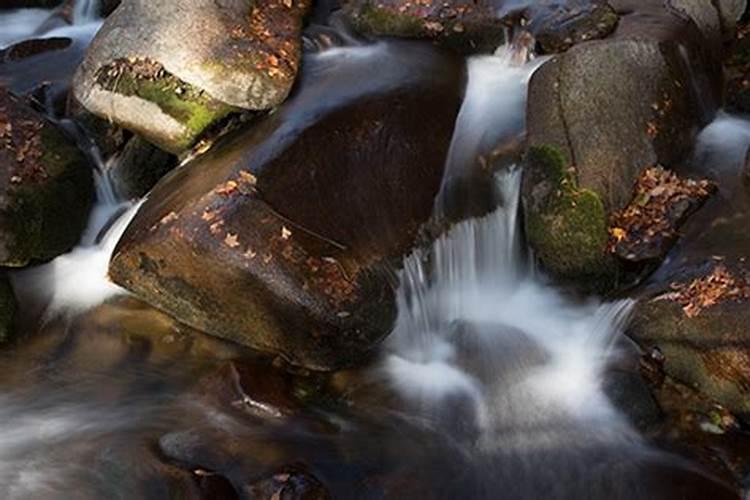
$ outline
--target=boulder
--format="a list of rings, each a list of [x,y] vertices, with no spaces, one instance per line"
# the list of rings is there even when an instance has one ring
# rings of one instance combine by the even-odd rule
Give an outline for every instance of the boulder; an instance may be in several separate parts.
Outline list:
[[[570,0],[561,5],[557,3],[530,3],[456,0],[411,2],[403,0],[351,0],[343,6],[344,17],[358,31],[366,35],[427,39],[462,52],[489,52],[509,41],[506,37],[509,27],[520,24],[536,36],[540,50],[546,53],[563,51],[577,43],[593,39],[602,38],[611,33],[617,24],[618,17],[614,10],[604,0]]]
[[[740,262],[733,265],[717,263],[698,273],[694,279],[677,282],[654,298],[641,301],[636,309],[629,334],[646,349],[657,349],[664,355],[664,368],[667,374],[691,386],[707,397],[735,413],[746,418],[750,416],[750,337],[746,326],[750,320],[750,271]]]
[[[109,267],[112,279],[153,305],[198,329],[270,353],[311,369],[326,370],[357,362],[370,352],[391,329],[395,316],[393,269],[412,248],[421,225],[430,217],[443,174],[445,159],[460,101],[461,64],[420,45],[396,43],[346,49],[309,57],[299,92],[287,105],[252,126],[229,135],[204,154],[168,175],[155,187],[118,244]]]
[[[466,51],[491,51],[506,41],[505,32],[507,28],[506,22],[496,14],[494,4],[488,1],[453,0],[447,1],[427,0],[423,2],[414,3],[402,0],[352,0],[344,5],[343,12],[346,19],[358,32],[368,35],[426,39]]]
[[[592,40],[604,38],[613,32],[617,25],[619,17],[615,10],[604,0],[573,0],[564,3],[556,8],[547,10],[542,7],[538,7],[530,13],[531,23],[528,28],[535,36],[540,53],[553,53],[564,52],[574,45]]]
[[[92,43],[74,79],[74,95],[89,111],[136,132],[169,152],[178,153],[190,146],[206,127],[236,109],[269,109],[281,103],[291,90],[300,63],[302,19],[310,4],[305,0],[264,0],[251,6],[248,2],[217,2],[209,0],[154,2],[143,0],[127,0],[110,15]]]
[[[93,197],[93,185],[91,168],[85,157],[65,133],[5,90],[0,89],[0,220],[0,264],[12,267],[24,266],[33,261],[47,260],[67,251],[77,243],[85,226]]]
[[[627,10],[624,2],[612,2],[622,17],[612,38],[581,44],[547,61],[530,80],[528,107],[528,150],[523,192],[528,240],[545,269],[553,276],[589,288],[610,289],[620,274],[619,266],[607,251],[609,216],[625,208],[631,200],[634,184],[645,168],[658,165],[677,167],[690,151],[696,133],[718,101],[720,90],[718,63],[705,49],[703,37],[692,21],[674,14],[662,6],[653,6],[645,10]]]

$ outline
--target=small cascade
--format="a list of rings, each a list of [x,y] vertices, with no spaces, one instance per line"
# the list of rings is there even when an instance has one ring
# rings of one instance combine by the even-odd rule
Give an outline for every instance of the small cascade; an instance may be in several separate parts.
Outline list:
[[[384,367],[398,389],[440,420],[456,406],[448,403],[464,396],[474,408],[472,435],[490,446],[500,433],[519,431],[532,425],[559,427],[562,421],[572,425],[600,423],[604,434],[631,439],[634,435],[609,402],[601,388],[602,374],[616,338],[621,333],[631,307],[630,301],[602,304],[595,301],[580,303],[569,301],[531,272],[523,251],[519,227],[520,169],[498,174],[496,195],[501,206],[490,215],[458,224],[436,241],[428,251],[418,251],[406,260],[398,294],[399,314],[394,332],[389,340],[389,355]],[[509,445],[505,434],[501,445]]]
[[[12,10],[5,12],[0,12],[0,50],[27,39],[36,38],[68,37],[79,43],[89,44],[94,35],[101,26],[102,22],[100,15],[100,0],[76,0],[74,5],[70,23],[62,18],[58,10],[53,10],[33,8]]]
[[[94,172],[96,191],[96,201],[89,217],[88,224],[78,246],[48,263],[12,273],[11,278],[15,290],[20,299],[43,304],[48,319],[58,315],[80,313],[114,296],[126,292],[108,280],[108,268],[111,255],[117,243],[142,202],[134,203],[122,199],[118,196],[110,175],[113,164],[119,158],[115,157],[105,164],[101,164]]]
[[[467,63],[468,81],[464,101],[458,116],[446,163],[444,180],[436,205],[437,215],[442,216],[449,205],[465,206],[467,199],[456,199],[455,189],[462,180],[472,176],[481,165],[478,160],[491,156],[498,144],[520,140],[525,130],[525,114],[526,92],[529,79],[547,58],[534,58],[530,52],[533,40],[528,33],[521,32],[513,43],[500,47],[495,54],[470,57]],[[472,193],[463,193],[470,198]]]
[[[101,9],[100,0],[76,0],[73,9],[72,20],[74,25],[81,25],[97,21],[99,21]]]

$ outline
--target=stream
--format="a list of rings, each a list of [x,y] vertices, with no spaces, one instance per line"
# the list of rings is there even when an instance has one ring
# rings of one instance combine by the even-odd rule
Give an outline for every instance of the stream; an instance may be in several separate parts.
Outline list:
[[[461,187],[479,157],[490,157],[497,143],[510,143],[524,134],[527,82],[543,61],[511,43],[488,55],[467,57],[465,93],[446,161],[445,176],[434,209],[435,220],[448,221],[464,210],[471,218],[451,225],[435,241],[409,254],[398,274],[397,317],[394,329],[369,365],[328,376],[286,373],[267,358],[197,332],[141,302],[108,279],[108,265],[117,242],[146,199],[124,199],[111,173],[121,157],[101,158],[97,149],[87,151],[95,166],[96,202],[81,242],[71,251],[44,264],[10,273],[22,310],[18,321],[24,339],[0,353],[0,495],[3,499],[267,498],[245,485],[282,474],[301,474],[297,488],[315,490],[317,478],[333,498],[628,499],[735,498],[732,490],[703,466],[666,449],[643,435],[609,391],[612,371],[633,357],[633,346],[623,336],[635,301],[580,297],[555,286],[535,265],[522,229],[521,166],[511,154],[490,178],[486,194],[492,208],[478,214],[470,205],[476,194]],[[340,44],[310,44],[304,64],[320,81],[395,57],[414,70],[419,51],[402,50],[395,41],[360,42],[342,35]],[[85,48],[101,24],[94,1],[75,3],[72,26],[49,23],[50,10],[26,9],[0,13],[0,49],[31,37],[69,37]],[[750,119],[722,113],[700,136],[696,157],[718,157],[736,169],[750,142]],[[328,103],[303,83],[288,107],[301,112],[277,115],[291,135],[298,116],[316,116]],[[338,99],[404,85],[408,78],[384,65],[377,77]],[[669,262],[651,280],[668,279]],[[282,498],[328,498],[314,495]]]

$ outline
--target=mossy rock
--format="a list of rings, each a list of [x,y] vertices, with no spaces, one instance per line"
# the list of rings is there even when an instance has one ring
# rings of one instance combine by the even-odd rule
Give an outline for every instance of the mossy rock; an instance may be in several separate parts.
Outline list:
[[[611,283],[616,271],[615,259],[606,252],[608,237],[608,217],[603,202],[595,192],[578,186],[574,168],[568,166],[562,153],[554,146],[537,146],[529,149],[526,158],[526,171],[524,177],[526,232],[529,243],[547,272],[560,279],[588,282],[587,288],[606,289]]]
[[[154,104],[163,112],[182,126],[182,133],[165,140],[160,134],[153,134],[146,128],[138,131],[154,143],[169,152],[178,153],[190,147],[204,130],[209,126],[237,109],[213,98],[206,92],[176,77],[164,69],[162,65],[148,59],[134,60],[121,59],[104,66],[97,73],[97,83],[105,90],[127,97],[134,96]]]
[[[0,206],[0,264],[9,267],[21,267],[36,261],[49,260],[71,249],[78,241],[85,227],[94,195],[91,167],[83,154],[67,136],[53,124],[7,93],[0,90],[0,169],[5,173],[0,180],[0,190],[3,194]]]
[[[189,148],[207,127],[237,109],[260,111],[274,109],[287,98],[296,79],[302,58],[301,39],[304,18],[310,6],[309,1],[263,0],[251,2],[216,2],[209,0],[166,0],[159,2],[144,0],[130,0],[121,4],[106,20],[89,47],[73,78],[73,95],[87,110],[141,136],[170,153],[179,154]]]
[[[439,1],[435,0],[427,0],[417,3],[406,2],[402,0],[354,0],[344,5],[343,15],[356,31],[366,35],[432,40],[451,49],[465,53],[491,51],[506,42],[506,25],[511,25],[511,21],[498,17],[493,6],[487,2],[468,2],[464,0]]]

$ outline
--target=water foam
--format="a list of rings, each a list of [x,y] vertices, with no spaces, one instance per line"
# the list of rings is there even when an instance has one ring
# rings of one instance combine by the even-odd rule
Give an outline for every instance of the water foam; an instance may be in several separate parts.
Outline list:
[[[111,282],[108,277],[109,261],[117,243],[143,201],[133,203],[119,198],[108,174],[111,168],[111,164],[94,171],[97,199],[89,217],[89,221],[79,244],[68,253],[61,255],[48,263],[11,273],[11,280],[16,293],[21,300],[40,301],[45,305],[45,315],[47,319],[63,314],[70,315],[80,313],[117,295],[125,293],[123,289]]]

